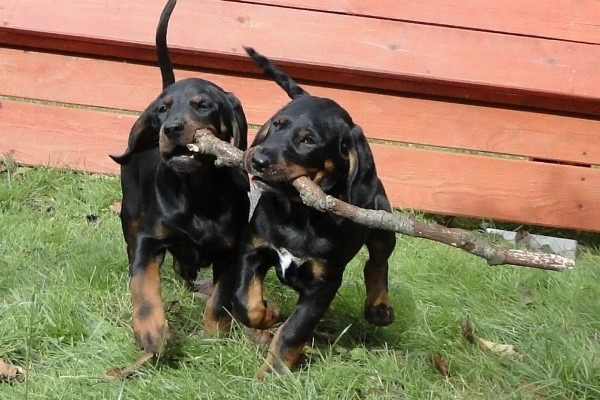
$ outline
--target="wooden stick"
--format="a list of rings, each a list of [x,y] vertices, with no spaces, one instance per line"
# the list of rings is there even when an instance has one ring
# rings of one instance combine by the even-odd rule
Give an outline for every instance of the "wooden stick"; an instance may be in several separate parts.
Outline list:
[[[298,191],[303,203],[310,207],[346,218],[363,225],[373,228],[388,230],[407,235],[443,243],[460,249],[487,260],[488,265],[512,265],[556,271],[563,271],[574,268],[575,264],[574,260],[554,254],[507,249],[480,238],[468,231],[456,228],[447,228],[437,224],[420,222],[409,216],[377,210],[363,209],[342,201],[332,196],[326,194],[313,182],[307,177],[298,177],[291,183]],[[187,146],[192,151],[199,152],[216,156],[215,166],[232,166],[244,169],[243,162],[244,152],[213,136],[210,131],[201,129],[196,132],[196,143]]]

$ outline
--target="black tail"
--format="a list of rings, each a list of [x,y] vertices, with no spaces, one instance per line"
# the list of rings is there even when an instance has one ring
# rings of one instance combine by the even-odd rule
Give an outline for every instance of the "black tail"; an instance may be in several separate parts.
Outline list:
[[[252,48],[248,47],[244,47],[244,48],[248,54],[263,71],[266,75],[272,79],[286,92],[289,97],[293,99],[300,96],[309,94],[304,89],[299,86],[296,82],[273,64],[272,62],[262,55],[258,53]]]
[[[164,89],[175,82],[175,78],[167,44],[167,33],[168,23],[173,10],[174,10],[177,0],[168,0],[161,14],[156,31],[156,49],[158,64],[160,68],[163,88]]]

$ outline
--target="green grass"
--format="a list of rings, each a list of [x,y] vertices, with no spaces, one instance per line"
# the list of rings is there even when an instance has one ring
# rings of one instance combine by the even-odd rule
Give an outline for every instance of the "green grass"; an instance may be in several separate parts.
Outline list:
[[[314,345],[303,368],[288,376],[269,376],[263,383],[253,378],[265,353],[247,340],[238,328],[227,339],[202,336],[202,303],[187,292],[168,267],[163,269],[163,292],[176,333],[169,351],[161,360],[144,365],[132,379],[121,381],[104,378],[104,372],[112,367],[130,364],[139,354],[129,325],[130,307],[125,251],[117,215],[109,211],[110,204],[121,197],[117,178],[12,166],[0,176],[0,357],[27,370],[24,383],[0,383],[0,399],[382,399],[600,399],[600,257],[596,249],[580,255],[575,271],[556,273],[513,267],[487,267],[482,260],[444,245],[401,236],[391,262],[390,289],[397,308],[397,323],[381,329],[369,325],[361,318],[364,293],[361,268],[367,254],[361,252],[347,269],[345,283],[319,328],[337,338],[335,345]],[[460,323],[468,315],[478,337],[515,346],[523,357],[486,353],[462,338]],[[288,312],[295,302],[295,294],[280,286],[270,274],[268,281],[269,294]],[[428,360],[431,355],[438,355],[449,362],[450,377],[443,377]]]

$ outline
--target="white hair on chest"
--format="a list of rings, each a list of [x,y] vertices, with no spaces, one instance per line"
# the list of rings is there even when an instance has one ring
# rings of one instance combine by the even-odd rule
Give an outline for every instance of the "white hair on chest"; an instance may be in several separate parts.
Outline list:
[[[285,276],[287,270],[291,267],[296,267],[301,265],[307,261],[307,259],[299,257],[294,256],[290,251],[285,248],[281,247],[282,248],[275,248],[279,258],[279,262],[283,275]]]

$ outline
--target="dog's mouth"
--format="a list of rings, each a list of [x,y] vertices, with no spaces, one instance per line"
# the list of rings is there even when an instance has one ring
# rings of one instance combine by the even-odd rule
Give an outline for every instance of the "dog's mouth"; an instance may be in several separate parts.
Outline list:
[[[188,150],[187,146],[177,145],[172,150],[167,153],[162,153],[162,156],[166,163],[172,168],[183,172],[196,170],[202,163],[197,157],[198,156],[189,150]]]
[[[168,160],[175,158],[188,159],[194,159],[195,157],[195,153],[191,152],[188,148],[187,146],[178,145],[174,147],[172,151],[167,154],[163,154],[164,158]]]
[[[273,191],[278,192],[289,186],[290,181],[269,181],[265,180],[261,177],[256,175],[252,175],[252,180],[260,191]]]
[[[203,167],[204,163],[200,160],[196,159],[195,155],[186,150],[188,148],[182,148],[178,146],[172,152],[167,155],[162,154],[166,164],[171,168],[181,173],[191,173],[196,172]]]
[[[168,164],[173,167],[180,170],[190,170],[204,164],[208,161],[212,162],[210,155],[203,154],[193,150],[193,146],[197,139],[196,129],[194,133],[186,134],[186,140],[179,140],[175,142],[170,141],[166,138],[161,137],[163,140],[161,151],[161,155]],[[214,130],[205,128],[201,130],[215,135]]]
[[[304,176],[309,179],[324,191],[329,191],[336,183],[339,179],[333,160],[324,160],[322,167],[314,166],[308,166],[295,163],[283,162],[266,162],[260,165],[256,165],[256,160],[253,161],[253,150],[245,152],[244,157],[242,161],[245,169],[252,175],[252,179],[258,189],[262,192],[273,192],[290,197],[297,197],[297,191],[293,185],[293,181]],[[265,165],[265,169],[260,167]]]
[[[261,157],[256,158],[257,148],[251,148],[245,152],[242,161],[245,170],[255,177],[268,184],[287,182],[290,182],[299,177],[309,175],[307,169],[301,166],[269,158]]]
[[[281,185],[286,183],[290,184],[296,179],[302,177],[307,177],[318,184],[323,179],[323,171],[317,168],[311,168],[296,164],[278,163],[274,163],[263,169],[257,169],[246,157],[243,161],[244,167],[256,180],[261,182],[266,185],[274,186]]]

